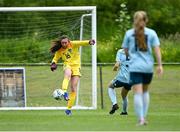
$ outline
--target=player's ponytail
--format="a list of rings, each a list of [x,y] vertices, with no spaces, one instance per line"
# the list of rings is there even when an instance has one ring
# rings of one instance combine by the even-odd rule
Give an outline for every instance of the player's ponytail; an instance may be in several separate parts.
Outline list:
[[[147,47],[146,40],[144,32],[144,27],[145,27],[148,20],[146,13],[147,12],[141,11],[137,11],[134,15],[134,23],[135,33],[135,37],[136,43],[140,51],[147,51]]]

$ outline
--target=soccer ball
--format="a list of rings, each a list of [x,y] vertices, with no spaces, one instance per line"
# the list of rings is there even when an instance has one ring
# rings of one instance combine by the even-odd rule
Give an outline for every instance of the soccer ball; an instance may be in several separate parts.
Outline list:
[[[64,94],[64,93],[61,89],[57,89],[55,90],[54,90],[53,94],[53,98],[57,100],[61,100]]]

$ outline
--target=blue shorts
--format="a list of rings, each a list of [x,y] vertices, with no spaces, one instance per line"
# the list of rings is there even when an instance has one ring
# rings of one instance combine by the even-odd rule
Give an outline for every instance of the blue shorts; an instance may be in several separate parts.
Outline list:
[[[115,88],[122,87],[123,87],[127,90],[131,90],[131,85],[127,83],[122,82],[118,80],[113,80],[112,84]]]
[[[130,83],[131,85],[140,84],[150,84],[152,80],[153,74],[154,73],[146,73],[134,72],[130,72]]]

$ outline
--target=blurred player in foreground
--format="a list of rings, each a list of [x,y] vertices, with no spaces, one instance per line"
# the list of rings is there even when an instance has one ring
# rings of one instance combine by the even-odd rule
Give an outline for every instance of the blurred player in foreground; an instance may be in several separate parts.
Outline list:
[[[157,66],[157,72],[159,76],[163,73],[163,69],[161,61],[161,54],[159,45],[160,45],[159,39],[155,31],[151,29],[146,27],[146,22],[147,24],[148,20],[146,12],[142,11],[136,11],[134,15],[134,27],[126,32],[123,43],[122,48],[124,48],[126,53],[130,56],[130,65],[129,69],[130,73],[130,83],[132,84],[132,88],[134,92],[134,105],[135,109],[138,119],[138,125],[145,125],[147,124],[147,120],[146,118],[148,110],[150,97],[149,98],[149,93],[148,89],[152,79],[153,75],[153,69],[154,61],[152,51],[153,47],[154,51],[158,65]]]

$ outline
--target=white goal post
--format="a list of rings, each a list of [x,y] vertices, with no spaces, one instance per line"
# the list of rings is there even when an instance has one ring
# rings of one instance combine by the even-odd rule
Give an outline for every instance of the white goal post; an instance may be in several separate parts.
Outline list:
[[[84,106],[79,106],[77,105],[72,108],[73,109],[97,109],[97,51],[96,46],[97,48],[96,31],[97,33],[96,24],[96,6],[69,6],[65,7],[0,7],[0,12],[35,12],[35,11],[39,12],[54,11],[52,12],[70,11],[88,11],[88,14],[83,14],[82,17],[81,26],[80,26],[82,29],[83,25],[83,21],[82,19],[86,16],[90,16],[91,18],[91,38],[95,40],[96,44],[92,46],[91,54],[92,54],[91,60],[92,66],[92,87],[92,106],[88,107]],[[66,109],[66,107],[32,107],[27,106],[23,107],[1,107],[0,110],[49,110],[62,109]],[[83,32],[81,28],[80,33],[80,40],[84,39],[83,38],[82,32]]]

